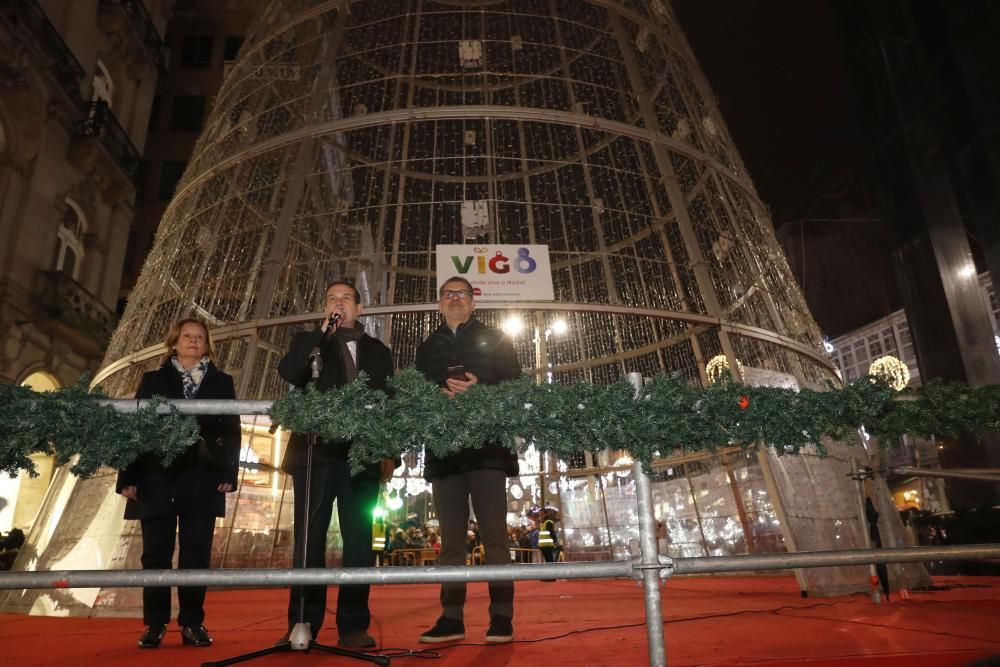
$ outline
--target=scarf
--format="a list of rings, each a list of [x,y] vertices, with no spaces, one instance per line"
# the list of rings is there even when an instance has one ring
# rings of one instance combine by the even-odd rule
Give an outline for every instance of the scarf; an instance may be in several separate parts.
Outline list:
[[[357,376],[357,369],[356,364],[347,343],[351,341],[357,342],[365,333],[363,327],[357,322],[355,326],[350,328],[343,326],[338,327],[333,337],[337,346],[338,352],[342,361],[345,374],[346,383],[352,382]]]
[[[185,369],[181,364],[176,357],[172,357],[171,361],[174,367],[180,374],[183,386],[184,395],[186,399],[192,399],[196,396],[210,361],[207,356],[203,356],[201,360],[195,366],[190,369]]]

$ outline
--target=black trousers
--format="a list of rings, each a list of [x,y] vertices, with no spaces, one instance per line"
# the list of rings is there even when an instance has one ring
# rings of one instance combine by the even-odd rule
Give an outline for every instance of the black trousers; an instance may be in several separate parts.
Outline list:
[[[486,565],[510,565],[510,557],[506,520],[507,503],[506,474],[499,470],[475,470],[433,479],[433,497],[440,524],[441,550],[438,559],[439,565],[464,565],[466,557],[466,538],[468,527],[470,497],[483,541]],[[509,582],[488,582],[490,600],[489,612],[491,619],[497,617],[513,617],[514,584]],[[440,596],[443,617],[463,621],[466,586],[465,582],[443,583]]]
[[[143,547],[141,562],[144,569],[171,569],[176,538],[179,534],[178,568],[183,569],[209,569],[216,516],[165,516],[141,519]],[[143,622],[147,625],[166,625],[170,622],[171,608],[170,587],[145,587],[143,591]],[[180,586],[178,590],[179,607],[178,622],[179,626],[194,626],[204,623],[204,605],[206,586]]]
[[[326,567],[327,534],[332,517],[333,505],[337,501],[339,523],[343,540],[343,567],[373,567],[376,555],[372,549],[372,531],[373,513],[379,489],[378,479],[362,476],[351,478],[347,461],[332,461],[314,464],[313,469],[308,527],[308,550],[305,567]],[[341,635],[367,630],[371,619],[368,603],[370,585],[346,585],[339,587],[336,620],[338,630]],[[326,608],[327,586],[292,586],[288,609],[288,628],[292,628],[299,620],[300,594],[305,599],[304,620],[309,623],[313,636],[317,637],[323,625]],[[292,469],[294,496],[294,528],[293,567],[302,567],[302,530],[305,525],[306,472],[304,466]]]

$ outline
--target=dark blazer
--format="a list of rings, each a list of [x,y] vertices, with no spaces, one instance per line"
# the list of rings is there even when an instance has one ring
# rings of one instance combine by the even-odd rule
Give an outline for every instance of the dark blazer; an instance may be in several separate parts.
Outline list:
[[[225,495],[217,490],[218,484],[227,483],[236,487],[241,439],[239,416],[198,416],[201,439],[177,457],[170,466],[163,466],[156,454],[146,453],[118,473],[116,492],[131,484],[137,487],[138,501],[127,500],[124,519],[140,519],[164,516],[225,516]],[[150,398],[157,396],[173,399],[184,398],[181,375],[168,359],[158,370],[144,373],[134,398]],[[195,397],[206,399],[236,399],[233,378],[210,363]],[[213,460],[207,461],[204,455],[206,445],[213,453]]]
[[[291,339],[288,351],[278,364],[279,375],[297,388],[305,388],[311,381],[310,355],[315,348],[320,348],[322,365],[316,388],[324,391],[344,386],[347,382],[347,376],[339,350],[339,344],[333,336],[326,336],[322,330],[318,328],[311,331],[298,332]],[[364,333],[357,342],[357,371],[367,373],[367,388],[387,392],[387,381],[394,373],[391,351],[383,342]],[[304,467],[306,463],[306,436],[294,432],[290,437],[280,466],[281,470],[290,473],[296,468]],[[347,460],[351,443],[346,441],[328,443],[320,441],[315,448],[313,459],[315,464]],[[380,463],[375,463],[366,467],[363,476],[380,477]]]
[[[415,366],[427,379],[442,387],[446,385],[448,367],[460,365],[477,376],[479,383],[490,385],[517,378],[521,375],[521,368],[511,341],[501,330],[487,326],[473,318],[458,327],[455,333],[444,323],[421,343],[417,350]],[[442,459],[437,457],[430,451],[426,452],[424,476],[427,480],[472,470],[487,469],[501,469],[509,476],[518,475],[518,457],[502,443],[491,442],[478,449],[466,449]]]

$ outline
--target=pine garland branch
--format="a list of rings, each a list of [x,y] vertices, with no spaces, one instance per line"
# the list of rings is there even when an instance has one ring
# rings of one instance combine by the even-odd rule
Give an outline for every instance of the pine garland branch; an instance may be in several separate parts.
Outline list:
[[[25,387],[0,384],[0,470],[12,476],[23,470],[33,477],[39,474],[30,458],[31,454],[54,454],[58,465],[74,462],[70,471],[81,477],[90,477],[103,467],[121,469],[146,453],[154,454],[167,464],[198,439],[198,426],[195,419],[181,415],[174,409],[167,415],[156,415],[158,401],[154,400],[146,407],[133,414],[122,413],[94,399],[107,398],[101,392],[89,393],[85,375],[75,385],[52,392],[35,392]]]
[[[335,391],[297,390],[274,402],[270,413],[273,421],[296,433],[315,433],[330,446],[353,442],[349,458],[353,473],[374,462],[424,448],[441,457],[496,441],[516,451],[530,444],[565,460],[579,452],[624,449],[647,467],[658,456],[667,456],[683,447],[685,451],[712,450],[721,446],[770,447],[780,454],[796,454],[808,446],[824,454],[823,440],[856,441],[855,432],[862,425],[886,447],[896,444],[902,434],[948,436],[1000,429],[1000,385],[972,388],[959,384],[935,383],[897,393],[882,380],[865,377],[843,387],[821,391],[742,386],[726,375],[704,390],[680,376],[661,374],[645,385],[636,399],[633,387],[624,381],[610,386],[537,384],[527,377],[492,386],[478,385],[450,400],[413,368],[389,380],[391,396],[366,388],[363,374],[354,382]],[[83,379],[76,386],[41,394],[22,387],[0,384],[0,471],[15,475],[21,469],[37,475],[29,456],[35,453],[55,453],[59,464],[74,460],[73,473],[88,477],[104,466],[120,469],[148,452],[168,462],[198,439],[197,421],[176,413],[158,417],[154,404],[134,414],[124,414],[98,403]]]

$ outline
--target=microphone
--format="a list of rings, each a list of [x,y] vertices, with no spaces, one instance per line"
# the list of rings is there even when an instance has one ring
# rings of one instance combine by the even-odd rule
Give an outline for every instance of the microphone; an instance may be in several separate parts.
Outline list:
[[[331,333],[336,326],[338,325],[342,318],[339,312],[334,311],[329,317],[327,329],[327,333]]]
[[[318,380],[322,366],[321,352],[319,347],[315,347],[310,354],[310,358],[311,376],[314,381]]]

